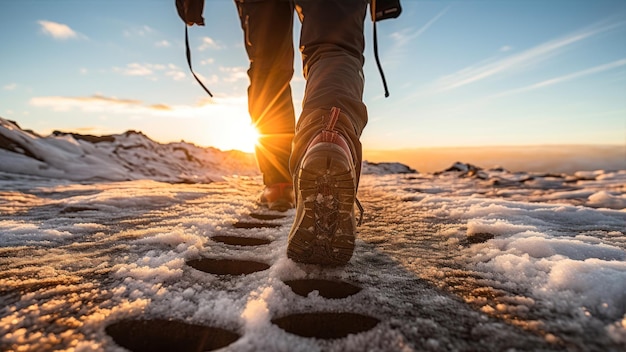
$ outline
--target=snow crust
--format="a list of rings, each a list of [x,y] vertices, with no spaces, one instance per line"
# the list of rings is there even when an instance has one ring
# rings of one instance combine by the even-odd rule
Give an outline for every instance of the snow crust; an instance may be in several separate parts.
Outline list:
[[[467,301],[478,305],[487,314],[525,316],[536,310],[550,309],[569,314],[570,319],[597,323],[610,340],[618,344],[626,344],[626,211],[622,202],[626,180],[626,171],[576,173],[572,175],[551,175],[509,174],[504,170],[484,171],[468,175],[472,167],[455,165],[445,172],[404,179],[400,186],[397,179],[385,178],[371,180],[380,193],[395,191],[417,217],[438,219],[442,224],[438,234],[447,239],[447,249],[457,249],[458,260],[465,262],[469,271],[480,275],[480,284],[510,295],[498,302],[470,295],[466,296]],[[566,323],[542,321],[541,327]],[[431,274],[434,280],[446,275],[440,272]],[[584,334],[584,329],[580,326],[572,330]]]
[[[228,157],[216,152],[199,151],[184,144],[188,154],[218,169],[201,177],[184,162],[179,169],[155,162],[153,174],[136,173],[117,166],[146,161],[165,150],[183,157],[178,144],[160,147],[139,134],[113,137],[115,141],[91,143],[66,135],[45,138],[26,133],[4,120],[2,136],[19,141],[42,160],[5,148],[0,154],[0,350],[124,351],[104,332],[107,325],[125,318],[163,318],[230,329],[243,336],[224,350],[329,351],[567,350],[616,351],[626,350],[626,170],[603,170],[565,174],[511,173],[501,168],[488,170],[461,163],[437,174],[366,174],[361,181],[358,195],[365,208],[364,224],[360,227],[356,251],[349,265],[340,269],[298,265],[286,257],[285,248],[294,210],[285,213],[285,218],[267,221],[278,226],[246,229],[234,227],[237,222],[256,222],[249,214],[261,211],[255,201],[262,187],[260,177],[242,170],[251,170],[244,160],[222,164]],[[311,339],[289,334],[270,322],[274,318],[303,312],[351,312],[374,317],[382,321],[371,330],[336,340]],[[285,282],[291,279],[323,278],[350,282],[362,288],[356,295],[341,299],[326,299],[315,290],[306,297],[297,296]],[[220,276],[193,269],[185,262],[200,258],[249,260],[269,264],[269,269],[246,275]],[[239,236],[271,240],[269,245],[243,248],[214,241],[214,235]],[[128,155],[121,152],[123,146],[141,146]],[[220,182],[187,184],[188,179]],[[87,160],[81,167],[73,162],[77,157]],[[119,160],[111,159],[117,147]]]

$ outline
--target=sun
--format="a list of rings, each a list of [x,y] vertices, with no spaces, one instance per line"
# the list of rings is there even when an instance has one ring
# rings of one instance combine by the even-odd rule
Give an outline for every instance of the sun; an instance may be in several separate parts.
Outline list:
[[[233,150],[239,150],[248,153],[253,153],[258,142],[260,134],[251,121],[247,108],[247,104],[245,99],[222,99],[212,104],[207,104],[193,111],[193,116],[196,122],[195,124],[187,124],[186,128],[190,130],[190,134],[198,136],[196,140],[200,142],[202,145],[214,147],[224,151]]]
[[[252,123],[242,126],[240,131],[237,135],[235,142],[238,146],[234,148],[245,152],[252,153],[255,151],[255,148],[259,141],[260,133]]]
[[[244,117],[240,115],[231,115],[218,120],[214,120],[207,136],[210,141],[209,144],[222,150],[237,150],[249,153],[253,153],[258,142],[260,134],[250,121],[249,117]]]

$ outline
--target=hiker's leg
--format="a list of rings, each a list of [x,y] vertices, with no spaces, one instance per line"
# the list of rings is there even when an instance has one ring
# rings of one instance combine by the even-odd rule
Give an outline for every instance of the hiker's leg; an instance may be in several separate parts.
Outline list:
[[[309,142],[320,130],[324,125],[332,107],[339,107],[342,113],[336,127],[350,142],[358,174],[362,158],[359,138],[367,122],[367,111],[362,99],[364,80],[362,69],[364,62],[364,40],[363,29],[368,0],[296,0],[296,9],[302,23],[300,44],[303,60],[303,72],[307,80],[302,114],[298,122],[291,162],[292,172]]]
[[[355,246],[356,234],[355,203],[361,165],[361,147],[359,138],[367,120],[367,112],[362,100],[364,81],[362,70],[364,45],[363,24],[367,4],[366,0],[296,0],[296,8],[302,24],[300,43],[303,59],[303,71],[307,81],[302,113],[298,122],[290,163],[296,195],[296,214],[288,239],[287,256],[297,262],[325,265],[345,265],[351,259]]]
[[[295,119],[290,84],[293,73],[293,3],[289,0],[235,0],[244,34],[244,43],[250,62],[248,73],[250,84],[248,91],[249,114],[261,135],[256,151],[256,157],[266,185],[291,182],[288,164],[295,125]]]

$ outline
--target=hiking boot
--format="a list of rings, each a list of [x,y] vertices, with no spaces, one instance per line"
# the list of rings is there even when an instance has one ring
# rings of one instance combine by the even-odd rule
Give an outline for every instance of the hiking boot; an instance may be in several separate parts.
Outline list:
[[[294,208],[295,204],[293,187],[291,183],[276,183],[265,187],[260,197],[259,202],[262,206],[265,206],[271,210],[274,210],[283,212],[289,209]]]
[[[313,138],[307,147],[294,173],[294,184],[296,192],[296,216],[289,235],[287,251],[288,257],[297,262],[331,266],[344,265],[350,260],[355,246],[356,224],[354,208],[358,179],[354,160],[347,139],[334,129],[341,110],[333,108],[327,126]]]

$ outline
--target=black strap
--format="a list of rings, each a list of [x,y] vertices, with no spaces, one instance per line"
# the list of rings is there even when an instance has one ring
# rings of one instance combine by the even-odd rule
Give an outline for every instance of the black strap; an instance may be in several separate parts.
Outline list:
[[[373,45],[375,59],[382,81],[385,92],[385,97],[389,97],[389,92],[385,76],[383,71],[378,52],[377,30],[376,21],[374,19],[373,24],[373,31],[374,47]],[[188,30],[187,25],[185,25],[185,34],[186,54],[187,62],[190,70],[192,74],[195,79],[201,86],[210,97],[213,97],[213,95],[205,85],[201,81],[194,72],[192,67],[190,45],[189,47]]]
[[[213,95],[205,86],[193,71],[191,59],[191,53],[189,44],[188,33],[188,29],[186,23],[185,26],[185,36],[186,52],[186,56],[189,67],[190,70],[193,76],[196,80],[210,97],[213,97]]]
[[[382,81],[385,92],[385,98],[389,97],[389,92],[386,80],[378,54],[377,30],[376,23],[377,21],[373,21],[373,39],[374,41],[373,46],[375,59]]]

